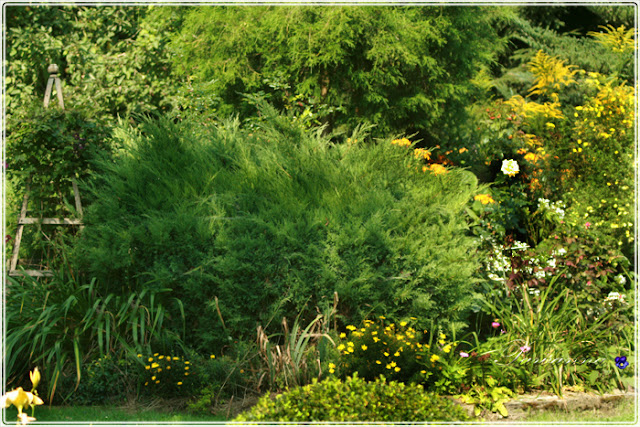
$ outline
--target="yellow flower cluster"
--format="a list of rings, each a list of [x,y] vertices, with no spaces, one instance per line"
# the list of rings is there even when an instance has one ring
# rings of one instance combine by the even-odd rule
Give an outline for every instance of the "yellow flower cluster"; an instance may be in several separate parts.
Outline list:
[[[483,204],[491,204],[495,203],[495,200],[488,194],[479,194],[474,197],[474,200],[479,201]]]
[[[437,164],[432,164],[427,167],[428,166],[423,166],[423,172],[425,172],[429,170],[435,175],[439,175],[447,173],[447,170],[443,165],[435,163]]]
[[[573,78],[577,71],[574,66],[569,65],[565,65],[565,61],[558,59],[560,58],[550,56],[539,50],[533,60],[528,63],[528,70],[535,76],[535,80],[534,84],[530,90],[530,94],[535,94],[548,95],[564,87],[576,82]],[[554,99],[557,101],[557,97]]]
[[[144,384],[146,387],[151,384],[160,385],[162,381],[180,386],[182,386],[184,377],[190,376],[191,363],[189,360],[185,360],[184,357],[164,355],[156,353],[145,359],[142,354],[137,354],[138,358],[144,358],[147,363],[145,369],[149,376]],[[210,355],[211,359],[215,358],[215,355]]]
[[[514,114],[527,118],[532,118],[540,116],[543,116],[548,119],[563,119],[564,117],[561,111],[559,102],[545,102],[541,104],[533,101],[526,101],[521,95],[515,95],[505,102],[505,104],[510,106]]]
[[[418,148],[414,150],[414,156],[418,159],[423,159],[430,160],[431,156],[431,152],[428,150],[422,148]]]
[[[403,139],[395,139],[391,141],[391,144],[396,145],[403,147],[407,147],[411,145],[411,141],[410,140],[406,138],[401,138]]]
[[[352,325],[345,327],[349,332],[340,334],[341,341],[337,347],[342,357],[346,368],[359,369],[354,364],[358,360],[369,365],[368,371],[374,370],[387,376],[397,374],[403,370],[402,361],[408,358],[415,361],[415,353],[426,346],[419,342],[419,333],[404,320],[397,325],[394,323],[384,324],[385,316],[379,316],[380,324],[368,319],[364,321],[363,327],[359,328]],[[336,368],[330,366],[330,373]]]
[[[635,47],[634,39],[636,31],[632,28],[628,29],[623,25],[617,28],[616,28],[611,25],[599,26],[604,31],[598,32],[589,32],[586,34],[595,38],[600,43],[612,49],[612,51],[622,53],[634,51]]]

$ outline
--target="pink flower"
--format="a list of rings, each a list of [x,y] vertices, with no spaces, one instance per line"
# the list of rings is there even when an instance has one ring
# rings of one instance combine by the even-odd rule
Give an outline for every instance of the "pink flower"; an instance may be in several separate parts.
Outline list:
[[[507,332],[503,329],[501,329],[500,334],[504,334]]]
[[[491,325],[493,328],[497,328],[500,327],[501,324],[499,322],[495,321],[494,322],[493,321]]]
[[[520,350],[524,353],[525,353],[531,350],[532,349],[528,346],[527,345],[520,347]]]
[[[469,357],[469,354],[465,352],[460,352],[460,357],[467,358],[465,357]]]
[[[586,228],[588,229],[591,225],[591,223],[590,222],[586,222],[585,225]]]

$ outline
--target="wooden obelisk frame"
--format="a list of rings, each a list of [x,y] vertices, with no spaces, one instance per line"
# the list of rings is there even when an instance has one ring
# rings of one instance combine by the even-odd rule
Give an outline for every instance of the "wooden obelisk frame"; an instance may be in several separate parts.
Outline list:
[[[9,275],[14,276],[27,275],[33,277],[49,277],[53,275],[52,271],[48,270],[18,269],[19,255],[20,246],[24,228],[25,225],[42,224],[54,225],[79,226],[82,228],[83,223],[81,219],[57,218],[39,218],[27,217],[28,205],[30,186],[28,181],[25,185],[25,193],[20,213],[18,220],[13,252],[9,268]],[[58,102],[61,109],[64,109],[61,81],[57,74],[59,69],[56,64],[51,64],[48,68],[50,75],[45,92],[44,103],[44,108],[47,108],[51,97],[53,86],[55,85]],[[78,187],[75,179],[72,179],[72,184],[75,201],[75,205],[78,215],[82,218],[83,212]]]

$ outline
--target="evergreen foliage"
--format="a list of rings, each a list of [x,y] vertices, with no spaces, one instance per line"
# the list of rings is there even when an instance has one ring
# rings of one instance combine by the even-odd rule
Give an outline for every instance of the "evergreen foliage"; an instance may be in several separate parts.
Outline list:
[[[334,146],[318,131],[312,134],[263,106],[263,128],[257,132],[242,131],[233,120],[217,127],[202,128],[188,123],[177,125],[165,120],[146,123],[141,133],[121,129],[118,135],[123,147],[115,159],[101,161],[102,172],[91,190],[96,200],[86,213],[84,235],[78,251],[90,272],[113,291],[129,286],[170,288],[184,302],[190,326],[186,342],[199,348],[232,336],[252,336],[257,322],[267,324],[271,318],[332,302],[334,292],[338,292],[344,319],[357,322],[374,312],[392,317],[415,316],[425,323],[432,319],[442,323],[460,320],[469,300],[476,265],[473,240],[466,236],[467,227],[463,210],[476,188],[476,178],[467,171],[453,169],[441,176],[423,172],[408,150],[385,141],[367,146],[359,143]]]
[[[418,7],[269,7],[201,7],[192,9],[186,14],[181,32],[172,42],[176,74],[194,76],[201,82],[211,82],[210,91],[221,97],[223,115],[239,112],[243,118],[255,113],[254,107],[243,100],[242,93],[262,94],[278,108],[295,108],[311,104],[320,116],[319,121],[333,128],[348,129],[359,123],[375,124],[377,135],[420,131],[423,138],[434,137],[445,140],[454,129],[453,124],[461,121],[473,87],[469,82],[482,65],[490,64],[504,43],[495,30],[510,15],[508,8],[422,6]]]

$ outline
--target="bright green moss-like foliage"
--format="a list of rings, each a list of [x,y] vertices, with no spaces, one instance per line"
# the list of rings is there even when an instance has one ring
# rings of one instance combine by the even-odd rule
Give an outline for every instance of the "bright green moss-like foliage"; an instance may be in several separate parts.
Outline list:
[[[388,383],[382,376],[371,383],[355,376],[348,377],[343,381],[336,378],[331,378],[301,387],[297,387],[277,396],[273,399],[267,394],[249,411],[238,416],[234,421],[322,421],[345,422],[353,421],[388,422],[412,421],[416,422],[433,421],[463,421],[468,419],[466,412],[450,400],[424,391],[421,385],[407,385],[393,381]]]

